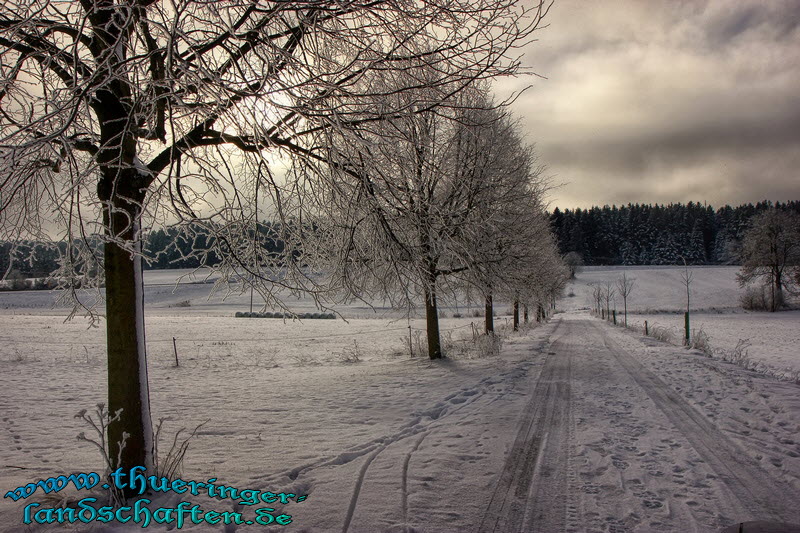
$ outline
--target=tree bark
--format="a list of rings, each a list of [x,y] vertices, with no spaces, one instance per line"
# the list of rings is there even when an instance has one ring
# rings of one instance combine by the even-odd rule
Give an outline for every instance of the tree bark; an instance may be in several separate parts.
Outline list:
[[[782,278],[780,270],[775,269],[774,276],[774,285],[773,296],[771,306],[771,311],[774,312],[778,310],[783,304]]]
[[[518,331],[519,327],[519,300],[515,298],[513,305],[513,329],[514,331]]]
[[[494,334],[493,317],[493,303],[492,294],[487,294],[485,301],[485,332],[487,335]]]
[[[624,299],[623,297],[624,303],[624,323],[626,329],[627,327],[627,297],[625,297]]]
[[[426,324],[427,330],[428,350],[430,359],[437,359],[442,358],[437,304],[435,282],[435,278],[433,283],[430,287],[426,289],[425,297],[426,313]]]
[[[140,208],[123,197],[122,193],[114,193],[109,202],[114,205],[113,209],[106,208],[103,213],[107,235],[114,240],[105,244],[104,251],[108,364],[108,409],[111,417],[120,411],[120,419],[108,425],[109,458],[113,469],[121,467],[125,471],[135,466],[142,466],[152,470],[152,429],[147,372],[141,256],[121,247],[117,241],[129,242],[135,251],[140,251],[141,239],[139,224]]]

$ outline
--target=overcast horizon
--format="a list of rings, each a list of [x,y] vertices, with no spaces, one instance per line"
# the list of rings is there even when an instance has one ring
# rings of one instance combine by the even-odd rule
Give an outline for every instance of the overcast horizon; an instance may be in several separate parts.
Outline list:
[[[616,0],[594,5],[574,0],[556,0],[547,18],[549,26],[538,31],[538,39],[525,50],[524,64],[548,79],[526,78],[499,81],[496,90],[501,97],[532,83],[511,107],[522,120],[529,142],[533,142],[556,188],[550,195],[550,208],[570,208],[633,203],[707,202],[715,207],[767,200],[776,201],[800,200],[800,182],[796,170],[800,165],[800,1],[645,1]]]

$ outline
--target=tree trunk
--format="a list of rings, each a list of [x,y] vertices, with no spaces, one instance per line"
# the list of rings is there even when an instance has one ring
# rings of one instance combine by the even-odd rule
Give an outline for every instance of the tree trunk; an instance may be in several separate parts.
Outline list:
[[[518,331],[519,327],[519,300],[515,298],[513,305],[513,329],[514,331]]]
[[[108,407],[110,416],[121,410],[119,420],[108,425],[109,458],[113,469],[120,467],[125,471],[135,466],[141,466],[152,469],[152,428],[150,411],[146,356],[141,258],[111,241],[105,244],[104,250],[106,298],[108,368]],[[106,210],[103,215],[108,234],[114,238],[137,243],[134,248],[140,251],[139,210],[115,196],[116,203],[125,202],[125,206],[116,208],[113,215]]]
[[[493,317],[493,303],[492,294],[487,294],[485,301],[485,332],[487,335],[494,334]]]
[[[426,322],[427,330],[428,350],[430,359],[437,359],[442,358],[437,303],[436,296],[435,279],[430,288],[426,290],[425,298],[426,310]]]
[[[781,273],[779,270],[774,270],[774,282],[773,295],[771,305],[771,311],[774,312],[778,310],[782,306],[783,302],[783,297]]]
[[[627,320],[627,298],[624,298],[624,325],[626,329],[628,327]]]

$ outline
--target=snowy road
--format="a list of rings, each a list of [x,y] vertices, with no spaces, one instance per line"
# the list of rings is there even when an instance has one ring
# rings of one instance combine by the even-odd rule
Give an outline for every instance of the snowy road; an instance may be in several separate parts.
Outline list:
[[[724,431],[639,360],[645,347],[625,333],[583,315],[562,315],[552,335],[544,367],[534,385],[526,413],[479,529],[483,532],[532,531],[647,531],[707,531],[740,521],[756,519],[789,522],[800,520],[797,504],[800,499],[795,488],[767,471]]]

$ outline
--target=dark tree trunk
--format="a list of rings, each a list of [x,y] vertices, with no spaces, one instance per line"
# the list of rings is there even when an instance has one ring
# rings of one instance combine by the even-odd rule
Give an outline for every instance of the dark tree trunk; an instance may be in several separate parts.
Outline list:
[[[103,217],[107,236],[111,240],[104,245],[104,266],[105,278],[108,366],[108,408],[111,418],[119,411],[120,419],[108,425],[107,434],[109,453],[112,469],[121,468],[125,471],[138,465],[152,470],[152,432],[147,371],[144,316],[143,283],[140,252],[141,248],[140,215],[145,192],[134,170],[121,170],[118,165],[108,165],[98,186],[98,196],[105,202]],[[133,489],[123,493],[128,497],[134,496]]]
[[[108,366],[108,408],[111,418],[119,411],[120,419],[108,425],[107,436],[111,467],[126,470],[135,466],[152,469],[152,432],[146,358],[141,246],[140,217],[144,200],[153,178],[142,171],[142,164],[137,160],[136,139],[131,129],[137,125],[130,120],[134,118],[131,83],[123,74],[124,54],[109,53],[116,47],[124,51],[127,37],[122,26],[114,23],[116,9],[110,9],[106,3],[88,2],[87,15],[93,26],[93,38],[96,46],[92,51],[101,66],[96,73],[97,79],[110,81],[99,85],[90,101],[99,123],[100,149],[94,156],[100,170],[98,197],[103,204],[103,220],[108,241],[104,247]],[[125,496],[133,496],[133,489],[127,489]]]
[[[113,468],[122,467],[125,471],[135,466],[152,467],[152,429],[150,412],[145,340],[141,256],[135,255],[112,242],[104,246],[106,301],[108,366],[108,408],[111,416],[121,409],[120,420],[108,426],[109,453]],[[110,218],[109,233],[119,239],[134,242],[138,240],[138,209],[133,212],[117,212],[111,218],[106,210],[105,217]],[[124,447],[120,454],[120,445],[124,440]]]
[[[529,315],[528,306],[526,303],[523,307],[523,319],[526,324],[529,322]]]
[[[518,299],[515,299],[513,305],[513,329],[514,331],[518,331],[519,327],[519,303]]]
[[[425,297],[428,350],[430,359],[437,359],[442,358],[437,304],[436,295],[435,278],[430,287],[426,291]]]
[[[493,302],[492,295],[490,294],[486,296],[485,303],[485,332],[487,335],[494,334],[493,317]]]
[[[771,306],[771,311],[774,312],[778,310],[783,304],[782,276],[782,274],[779,269],[774,269],[773,275],[774,279],[773,293],[772,298]]]
[[[627,298],[624,298],[624,323],[626,329],[628,327],[627,322]]]

